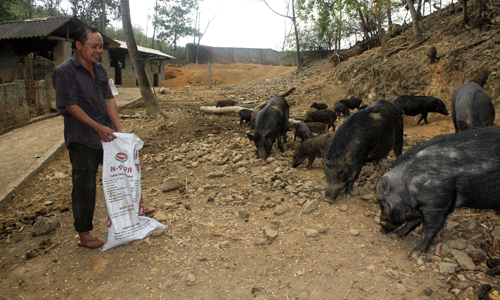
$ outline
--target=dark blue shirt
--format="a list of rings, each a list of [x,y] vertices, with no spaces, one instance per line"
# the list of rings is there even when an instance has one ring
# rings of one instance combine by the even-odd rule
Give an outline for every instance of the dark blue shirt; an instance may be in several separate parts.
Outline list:
[[[100,63],[93,63],[94,76],[86,69],[82,66],[75,53],[58,67],[53,74],[53,83],[56,93],[56,104],[64,118],[64,133],[65,141],[67,146],[74,142],[81,143],[95,149],[102,149],[101,141],[96,132],[90,127],[80,122],[65,110],[65,107],[71,105],[77,105],[91,117],[95,121],[100,124],[116,130],[107,114],[106,109],[105,99],[109,99],[114,98],[111,91],[108,81],[107,69]]]

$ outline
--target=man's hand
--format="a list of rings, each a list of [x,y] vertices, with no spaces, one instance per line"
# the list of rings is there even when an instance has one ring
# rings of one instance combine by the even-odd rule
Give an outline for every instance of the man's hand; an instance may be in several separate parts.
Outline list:
[[[101,126],[95,129],[95,130],[101,141],[106,142],[110,142],[117,138],[116,137],[114,134],[114,130],[108,127],[104,126],[101,125]]]

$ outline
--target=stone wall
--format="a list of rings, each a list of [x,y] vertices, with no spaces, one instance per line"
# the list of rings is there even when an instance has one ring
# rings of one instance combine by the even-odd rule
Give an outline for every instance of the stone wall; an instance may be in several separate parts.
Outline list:
[[[24,126],[29,123],[30,117],[34,117],[50,113],[52,97],[49,84],[45,80],[31,81],[32,87],[32,96],[27,96],[27,81],[23,80],[15,80],[14,82],[5,84],[0,84],[0,134],[2,134],[16,128]]]
[[[24,81],[15,81],[12,83],[4,84],[0,84],[0,132],[1,134],[21,126],[27,125],[30,117],[30,111],[26,97],[26,87]]]
[[[290,52],[282,52],[271,49],[251,48],[214,47],[202,45],[201,44],[198,52],[199,58],[199,63],[205,63],[209,60],[214,63],[221,63],[225,64],[234,63],[250,63],[268,65],[283,65],[292,66],[296,65],[296,59],[295,55],[290,55]],[[186,59],[190,62],[196,62],[197,45],[193,43],[188,43],[186,46]]]
[[[291,66],[296,65],[295,61],[295,57],[288,57],[285,52],[281,52],[270,49],[248,48],[239,48],[217,47],[213,47],[213,63],[251,63],[267,65],[286,65]]]

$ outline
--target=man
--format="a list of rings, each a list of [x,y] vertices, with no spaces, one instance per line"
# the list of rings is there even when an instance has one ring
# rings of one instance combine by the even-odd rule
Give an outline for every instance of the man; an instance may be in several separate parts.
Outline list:
[[[93,228],[92,220],[95,206],[97,170],[103,159],[102,142],[109,142],[115,139],[114,131],[123,132],[119,119],[117,105],[109,86],[106,68],[98,61],[102,55],[104,46],[102,37],[96,29],[85,26],[77,29],[75,36],[76,52],[56,69],[53,75],[53,82],[56,92],[56,104],[64,118],[64,131],[65,141],[69,151],[70,160],[72,167],[72,205],[75,231],[79,232],[80,239],[79,246],[90,248],[97,248],[103,245],[104,241],[95,236],[91,232]],[[145,213],[151,213],[153,209],[147,209]]]

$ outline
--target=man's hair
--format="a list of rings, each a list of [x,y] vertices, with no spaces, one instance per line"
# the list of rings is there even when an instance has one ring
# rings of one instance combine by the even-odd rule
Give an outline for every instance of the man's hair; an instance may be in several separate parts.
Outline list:
[[[80,27],[75,31],[74,38],[75,43],[77,41],[81,43],[83,45],[87,39],[87,34],[98,32],[99,31],[95,28],[85,25]]]

